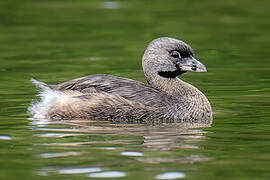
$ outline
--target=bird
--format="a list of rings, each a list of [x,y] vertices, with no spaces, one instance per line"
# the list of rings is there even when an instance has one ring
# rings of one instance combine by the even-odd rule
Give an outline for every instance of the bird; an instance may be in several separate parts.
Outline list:
[[[142,67],[146,79],[146,83],[141,82],[124,77],[120,77],[108,74],[95,74],[77,78],[54,85],[47,84],[32,78],[32,83],[40,89],[38,95],[40,98],[32,102],[27,110],[33,118],[38,119],[67,120],[72,119],[107,120],[116,123],[151,123],[155,122],[178,123],[190,123],[211,124],[213,120],[211,106],[206,96],[197,88],[181,79],[182,74],[188,72],[207,72],[205,65],[195,58],[193,49],[184,41],[169,37],[161,37],[151,41],[145,50],[142,57]]]

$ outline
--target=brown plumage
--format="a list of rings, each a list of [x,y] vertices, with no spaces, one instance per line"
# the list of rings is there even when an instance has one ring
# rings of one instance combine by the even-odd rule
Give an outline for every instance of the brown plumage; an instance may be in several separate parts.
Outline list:
[[[57,85],[49,85],[33,79],[33,83],[43,90],[40,92],[41,100],[32,104],[29,108],[29,112],[36,118],[65,119],[70,119],[79,118],[101,120],[110,120],[116,122],[143,123],[153,122],[157,121],[172,122],[206,123],[212,124],[212,110],[209,102],[203,93],[193,86],[179,79],[178,76],[187,71],[203,72],[206,71],[205,66],[194,58],[194,54],[192,48],[182,41],[176,39],[164,37],[153,40],[148,46],[144,53],[142,60],[142,64],[146,79],[148,84],[125,78],[110,75],[100,74],[77,78]]]

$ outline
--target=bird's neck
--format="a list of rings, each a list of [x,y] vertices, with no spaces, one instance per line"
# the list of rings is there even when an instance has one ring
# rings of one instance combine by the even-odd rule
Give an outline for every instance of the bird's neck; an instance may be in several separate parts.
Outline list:
[[[183,98],[184,97],[192,96],[195,94],[193,93],[198,93],[202,94],[198,89],[190,84],[185,82],[177,77],[175,78],[171,78],[163,77],[157,74],[146,74],[146,79],[149,84],[150,85],[155,88],[164,92],[170,95]]]
[[[178,78],[166,78],[158,75],[147,75],[146,77],[149,84],[153,87],[165,93],[169,96],[172,101],[170,104],[170,109],[174,109],[176,113],[172,114],[172,116],[175,116],[175,119],[179,119],[180,122],[182,118],[183,119],[188,119],[191,121],[205,123],[211,123],[212,119],[212,113],[211,106],[208,100],[204,94],[198,89],[190,84],[185,82]]]

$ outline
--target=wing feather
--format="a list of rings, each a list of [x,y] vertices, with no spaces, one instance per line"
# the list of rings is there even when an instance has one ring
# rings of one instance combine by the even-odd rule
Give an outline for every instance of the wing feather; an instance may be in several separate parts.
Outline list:
[[[148,105],[155,107],[159,107],[165,105],[167,100],[166,95],[161,92],[160,91],[141,82],[126,78],[111,75],[101,74],[95,74],[97,75],[92,75],[78,78],[62,83],[55,86],[55,90],[65,91],[68,90],[72,90],[77,91],[88,94],[89,93],[108,93],[108,94],[120,96],[128,100],[143,104]]]

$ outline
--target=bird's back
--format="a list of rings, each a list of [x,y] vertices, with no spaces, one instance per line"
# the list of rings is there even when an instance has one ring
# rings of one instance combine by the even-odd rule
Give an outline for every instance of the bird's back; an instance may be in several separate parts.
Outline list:
[[[167,101],[167,95],[160,91],[141,82],[134,80],[126,78],[111,75],[103,74],[94,74],[96,75],[91,75],[74,79],[66,82],[64,82],[52,87],[54,90],[63,91],[70,90],[74,91],[78,91],[85,94],[92,93],[107,93],[111,95],[116,95],[124,98],[128,100],[150,106],[155,107],[165,106]]]
[[[166,94],[141,82],[111,75],[97,74],[78,78],[55,85],[48,85],[42,82],[35,80],[32,82],[42,89],[40,95],[42,99],[38,102],[32,104],[29,109],[30,113],[36,117],[56,119],[71,119],[76,118],[99,119],[103,119],[115,121],[140,122],[156,119],[170,119],[168,114],[167,107],[169,100]]]

